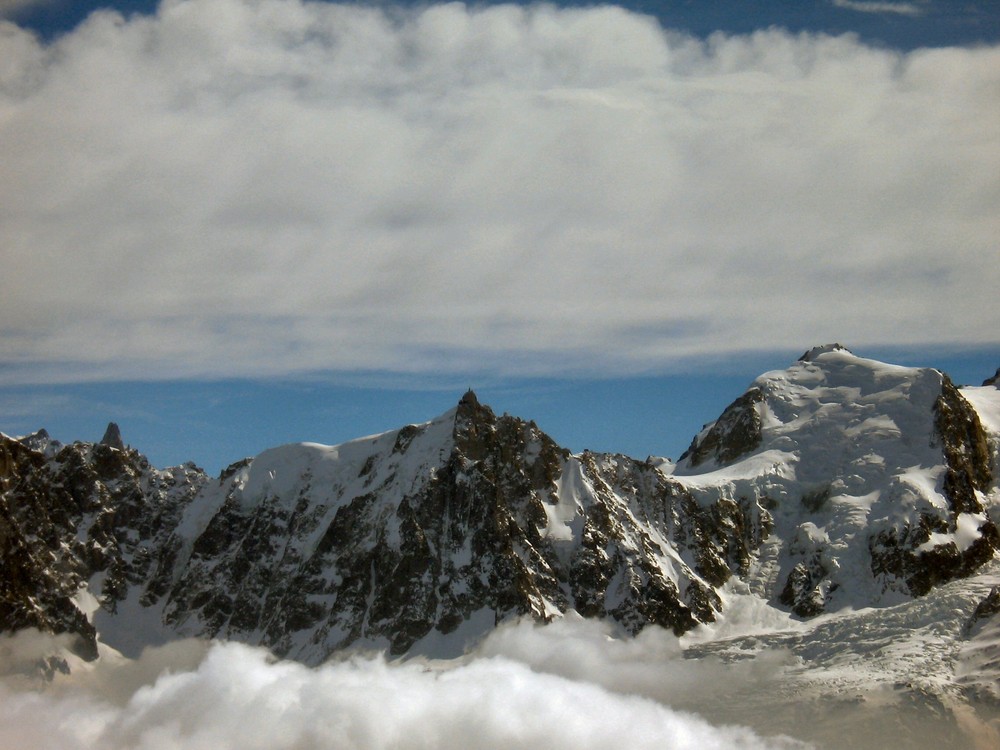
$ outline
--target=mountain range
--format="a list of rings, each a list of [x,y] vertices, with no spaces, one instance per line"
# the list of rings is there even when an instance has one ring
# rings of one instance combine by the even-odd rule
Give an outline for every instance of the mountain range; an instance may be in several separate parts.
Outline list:
[[[193,463],[160,470],[126,442],[113,423],[99,442],[58,443],[43,430],[25,437],[0,437],[0,630],[31,628],[73,635],[78,656],[93,660],[103,643],[127,655],[185,636],[207,637],[264,646],[279,656],[317,665],[346,648],[380,649],[396,656],[456,657],[504,622],[525,618],[547,623],[573,613],[606,621],[624,637],[655,625],[681,636],[709,632],[747,602],[822,632],[864,619],[886,623],[924,606],[920,629],[934,620],[951,622],[946,651],[934,664],[935,690],[954,699],[1000,700],[1000,592],[996,556],[1000,545],[1000,387],[995,376],[981,386],[960,388],[938,370],[897,366],[859,357],[837,344],[811,349],[786,369],[765,373],[695,437],[680,460],[564,450],[531,421],[495,413],[469,390],[451,410],[430,421],[332,446],[304,443],[275,447],[209,477]],[[738,658],[740,640],[695,638],[694,651]],[[808,660],[820,641],[796,635],[800,657]],[[931,601],[947,601],[947,612],[925,613]]]

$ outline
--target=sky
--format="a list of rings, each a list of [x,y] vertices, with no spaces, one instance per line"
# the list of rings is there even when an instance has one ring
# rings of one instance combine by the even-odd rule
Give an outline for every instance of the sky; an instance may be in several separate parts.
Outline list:
[[[564,446],[675,457],[758,373],[785,366],[814,345],[839,341],[861,355],[947,370],[958,382],[978,383],[1000,367],[1000,252],[1000,9],[995,2],[816,0],[812,2],[638,2],[630,5],[342,4],[288,0],[179,0],[108,3],[0,0],[0,289],[0,431],[22,435],[44,426],[58,440],[98,439],[109,420],[158,466],[193,460],[212,472],[278,443],[301,440],[331,443],[431,419],[454,405],[468,386],[497,411],[533,419]]]

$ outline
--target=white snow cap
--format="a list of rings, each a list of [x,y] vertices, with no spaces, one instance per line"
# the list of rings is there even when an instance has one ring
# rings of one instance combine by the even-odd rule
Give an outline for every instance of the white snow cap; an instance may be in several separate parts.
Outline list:
[[[849,354],[853,354],[849,349],[838,343],[833,343],[814,347],[803,354],[798,361],[812,361],[817,357],[822,354],[837,352]]]

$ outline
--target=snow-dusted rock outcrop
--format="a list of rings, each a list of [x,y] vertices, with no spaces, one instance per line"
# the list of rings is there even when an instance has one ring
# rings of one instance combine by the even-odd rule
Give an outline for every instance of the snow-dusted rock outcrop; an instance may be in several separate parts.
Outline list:
[[[773,528],[743,579],[764,597],[778,600],[803,617],[843,606],[876,606],[927,593],[935,584],[970,574],[993,556],[1000,543],[995,522],[986,511],[996,504],[992,448],[976,410],[944,374],[929,368],[904,368],[858,357],[837,344],[811,350],[788,369],[764,374],[715,423],[705,428],[676,467],[674,475],[702,505],[748,498],[771,510]]]
[[[74,443],[66,446],[50,439],[44,429],[20,441],[0,435],[0,623],[0,629],[10,631],[31,626],[52,633],[70,633],[78,636],[77,650],[85,656],[96,656],[96,634],[91,615],[98,606],[113,614],[130,588],[146,585],[158,564],[162,564],[165,547],[184,509],[208,478],[192,464],[158,471],[137,451],[99,443]]]
[[[192,465],[157,471],[116,433],[100,444],[59,445],[41,433],[19,440],[0,436],[0,553],[9,573],[0,590],[0,629],[31,626],[81,635],[84,653],[93,653],[95,634],[126,653],[181,635],[209,636],[265,645],[282,655],[314,664],[346,646],[368,646],[400,653],[455,654],[503,620],[525,615],[544,621],[569,611],[613,621],[632,634],[653,623],[681,634],[720,616],[730,591],[750,592],[803,618],[838,609],[887,606],[923,595],[943,582],[970,575],[994,556],[998,545],[997,441],[1000,424],[1000,391],[992,386],[961,391],[937,370],[898,367],[864,359],[837,345],[813,349],[789,368],[764,374],[695,439],[679,462],[586,452],[572,456],[529,421],[495,414],[469,391],[454,409],[429,422],[333,446],[298,444],[281,446],[232,465],[214,480]]]
[[[687,563],[670,539],[673,528],[704,514],[700,509],[668,511],[675,489],[655,467],[622,456],[570,455],[530,422],[495,414],[469,391],[454,409],[430,422],[331,447],[312,444],[285,445],[238,464],[198,492],[163,547],[170,561],[151,580],[126,592],[126,610],[158,612],[157,621],[178,634],[214,636],[266,645],[281,654],[312,663],[347,645],[365,645],[403,652],[453,654],[503,620],[527,614],[543,621],[573,608],[587,615],[612,618],[632,633],[653,622],[680,633],[712,617],[721,602],[713,590],[729,573],[708,580]],[[97,622],[115,629],[115,616],[100,612]],[[696,527],[683,549],[698,547]]]

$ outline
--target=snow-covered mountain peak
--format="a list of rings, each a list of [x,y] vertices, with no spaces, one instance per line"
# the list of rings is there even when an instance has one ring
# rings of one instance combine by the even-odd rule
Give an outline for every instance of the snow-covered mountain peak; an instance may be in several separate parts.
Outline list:
[[[332,445],[309,442],[287,444],[269,449],[248,461],[235,480],[241,507],[250,508],[273,497],[294,500],[329,498],[331,491],[337,496],[349,498],[377,488],[384,493],[390,484],[401,485],[400,490],[405,492],[433,473],[434,469],[444,463],[455,447],[455,437],[461,422],[460,415],[463,407],[459,406],[426,423],[407,425],[401,428]]]
[[[812,473],[825,476],[845,462],[868,456],[879,456],[889,464],[899,466],[932,465],[940,462],[940,454],[931,447],[934,428],[934,407],[942,392],[944,376],[932,368],[904,368],[858,357],[841,350],[796,363],[786,370],[767,373],[756,380],[754,386],[762,395],[758,408],[760,423],[760,450],[778,448],[794,451],[801,462],[810,465]]]
[[[816,473],[825,475],[831,465],[871,454],[885,457],[902,466],[925,463],[933,432],[935,403],[942,393],[944,376],[935,369],[902,367],[860,357],[836,344],[812,349],[786,369],[764,373],[753,382],[745,394],[731,404],[716,421],[706,426],[681,458],[676,474],[702,474],[758,453],[775,450],[794,455],[796,462],[809,464]],[[905,455],[887,456],[902,451]],[[906,440],[895,442],[905,434]]]
[[[986,562],[1000,544],[1000,536],[986,509],[992,480],[989,441],[976,410],[946,376],[934,369],[902,367],[860,357],[839,346],[816,348],[788,368],[763,374],[693,441],[673,472],[704,505],[722,498],[755,498],[772,509],[774,535],[787,543],[771,561],[763,554],[756,584],[805,617],[833,607],[886,603],[901,595],[923,594],[938,582],[960,576]]]
[[[753,383],[769,397],[781,398],[785,396],[824,401],[830,398],[843,402],[851,398],[884,399],[910,398],[910,388],[923,388],[923,397],[937,398],[943,375],[933,368],[917,368],[900,366],[858,356],[837,344],[813,349],[787,368],[762,374]],[[920,395],[914,391],[913,396],[919,399]]]

